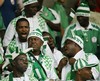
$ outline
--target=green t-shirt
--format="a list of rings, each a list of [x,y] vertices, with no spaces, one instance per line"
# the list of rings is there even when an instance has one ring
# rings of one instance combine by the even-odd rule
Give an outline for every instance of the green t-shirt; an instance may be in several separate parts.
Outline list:
[[[83,39],[84,43],[84,48],[83,48],[86,53],[91,53],[96,54],[97,48],[97,46],[100,46],[100,27],[97,25],[93,23],[90,24],[92,25],[88,25],[92,27],[91,28],[86,30],[84,29],[85,30],[79,29],[77,31],[76,26],[76,24],[70,25],[66,30],[64,36],[62,40],[62,47],[64,45],[64,41],[65,41],[67,37],[70,37],[74,35],[77,35]]]
[[[40,13],[41,17],[42,17],[48,20],[51,20],[49,21],[55,20],[55,16],[53,14],[50,9],[44,6],[43,5],[43,10],[41,11],[43,11],[41,15]],[[49,29],[49,33],[53,36],[51,37],[55,38],[54,35],[55,37],[54,32],[50,27],[48,27]]]
[[[63,6],[61,6],[63,5],[57,2],[56,1],[52,8],[59,14],[61,21],[61,27],[63,27],[63,29],[67,29],[65,28],[68,27],[69,23],[68,22],[68,18],[65,10]]]

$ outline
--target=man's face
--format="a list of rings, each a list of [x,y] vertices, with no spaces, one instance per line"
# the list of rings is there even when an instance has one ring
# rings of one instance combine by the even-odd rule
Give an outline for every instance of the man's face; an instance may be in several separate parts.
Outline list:
[[[47,33],[43,34],[44,41],[45,40],[49,41],[48,42],[49,47],[52,49],[54,49],[55,46],[53,37],[49,34]]]
[[[18,37],[22,39],[23,40],[27,40],[27,37],[29,33],[30,27],[29,28],[29,23],[26,21],[22,21],[18,22],[18,24],[16,28],[17,34],[18,32]]]
[[[40,38],[33,36],[29,38],[28,41],[28,47],[32,47],[33,49],[33,51],[40,51],[41,46],[43,45],[43,42]]]
[[[28,66],[28,62],[27,57],[25,54],[21,54],[23,55],[20,55],[16,58],[15,58],[14,62],[15,60],[14,64],[15,62],[15,66],[16,70],[22,73],[24,73],[26,70]]]
[[[86,67],[80,70],[80,75],[82,79],[87,80],[91,80],[92,76],[91,68],[90,67]]]
[[[35,3],[33,3],[25,6],[25,13],[27,13],[32,17],[40,10],[39,7],[39,3],[37,2]]]
[[[77,19],[79,23],[82,27],[87,27],[89,24],[89,17],[79,16],[77,16]]]
[[[76,49],[75,44],[74,42],[70,40],[66,40],[64,46],[64,54],[69,57],[73,57],[75,54],[75,47]]]

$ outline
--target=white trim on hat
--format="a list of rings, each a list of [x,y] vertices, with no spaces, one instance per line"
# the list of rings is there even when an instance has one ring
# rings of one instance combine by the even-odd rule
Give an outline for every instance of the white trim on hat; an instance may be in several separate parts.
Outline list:
[[[90,11],[91,10],[87,7],[78,7],[78,10],[86,10]]]
[[[75,36],[75,39],[76,37],[79,41],[80,42],[76,41],[73,37],[68,37],[66,40],[68,39],[74,42],[80,46],[82,49],[83,47],[83,41],[79,36]]]
[[[82,12],[78,13],[80,12],[76,13],[76,16],[79,16],[90,17],[90,14],[86,13],[80,13]]]
[[[36,31],[32,31],[29,35],[27,39],[28,39],[33,36],[40,38],[43,42],[44,41],[43,37],[41,33],[35,30]]]
[[[38,0],[29,0],[23,3],[24,6],[34,3],[38,2]]]

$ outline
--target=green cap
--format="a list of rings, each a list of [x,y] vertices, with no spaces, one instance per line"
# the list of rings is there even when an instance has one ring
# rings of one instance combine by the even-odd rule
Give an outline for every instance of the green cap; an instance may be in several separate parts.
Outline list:
[[[83,1],[77,9],[76,12],[76,16],[84,16],[89,17],[90,15],[90,9],[87,3],[84,2],[83,4]]]

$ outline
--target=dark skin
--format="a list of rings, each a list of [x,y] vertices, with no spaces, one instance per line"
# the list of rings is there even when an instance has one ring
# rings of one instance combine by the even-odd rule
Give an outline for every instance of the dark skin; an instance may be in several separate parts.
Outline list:
[[[47,24],[52,30],[60,32],[61,30],[60,22],[59,24],[55,24],[51,22],[51,21],[44,18]]]
[[[28,46],[34,49],[33,51],[32,51],[34,55],[40,55],[40,51],[41,53],[40,49],[43,43],[43,42],[40,38],[33,36],[29,38],[28,39]]]
[[[59,78],[61,79],[61,74],[63,67],[67,64],[68,60],[68,59],[69,58],[65,57],[61,59],[57,68],[56,67],[57,73]]]
[[[24,75],[24,73],[26,70],[28,66],[28,62],[27,57],[25,54],[21,54],[23,55],[20,55],[14,59],[13,63],[12,61],[13,69],[13,76],[16,77],[20,77]]]
[[[27,37],[29,33],[30,30],[29,23],[26,19],[22,18],[18,20],[16,24],[16,30],[18,34],[18,38],[20,42],[26,42],[27,41]],[[12,71],[12,68],[9,64],[8,68],[9,66],[8,70],[11,71]]]
[[[77,16],[77,19],[80,25],[86,29],[87,29],[87,28],[89,24],[89,17],[79,16]]]
[[[31,3],[33,4],[26,5],[24,10],[25,12],[25,16],[28,17],[33,17],[40,9],[39,7],[39,3],[37,2],[35,3]]]
[[[64,55],[68,57],[69,63],[71,65],[73,65],[76,60],[76,59],[73,58],[81,49],[76,43],[70,40],[66,40],[64,45],[63,50]]]
[[[50,48],[52,51],[53,53],[54,51],[55,46],[53,37],[47,32],[43,32],[43,36],[48,42],[48,44]],[[67,63],[68,60],[67,57],[65,57],[61,59],[56,70],[57,70],[57,73],[60,79],[61,79],[61,75],[62,69]]]
[[[0,75],[2,72],[2,68],[3,64],[4,63],[0,64]]]
[[[15,77],[19,77],[23,76],[23,75],[26,70],[28,66],[28,62],[27,57],[25,54],[20,54],[22,55],[19,55],[13,60],[11,64],[7,65],[8,69],[7,70],[11,72],[12,70],[13,72],[13,76]],[[3,64],[0,64],[0,69],[1,67],[0,73],[2,73],[2,68]]]
[[[49,42],[47,42],[52,52],[54,52],[55,45],[53,37],[50,35],[51,34],[47,32],[43,32],[44,41],[45,40]]]
[[[47,19],[43,17],[47,24],[52,30],[60,32],[61,30],[60,23],[56,24],[52,23],[51,20],[47,20]],[[43,4],[43,0],[38,0],[40,5],[39,8],[41,9]]]
[[[16,23],[16,30],[18,34],[19,41],[22,42],[26,42],[27,41],[27,37],[29,33],[30,29],[29,23],[28,20],[24,19],[26,18],[23,18],[19,19]],[[7,47],[3,47],[4,51],[4,55],[5,54]]]
[[[91,67],[85,67],[81,69],[79,69],[76,73],[76,77],[75,81],[82,81],[91,80],[92,78],[92,76]]]
[[[27,41],[27,37],[29,33],[30,29],[29,24],[29,22],[25,20],[20,20],[22,21],[17,22],[16,26],[16,30],[18,34],[19,41],[22,42],[26,42]]]

